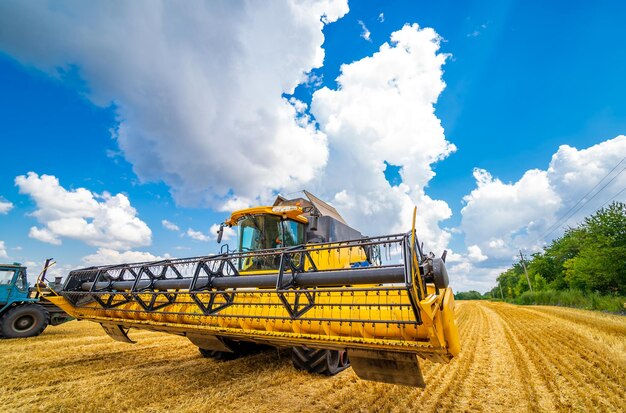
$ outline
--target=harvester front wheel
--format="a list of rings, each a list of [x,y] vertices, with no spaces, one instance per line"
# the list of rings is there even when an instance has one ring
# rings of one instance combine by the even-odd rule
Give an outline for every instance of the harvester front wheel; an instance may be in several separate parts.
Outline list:
[[[2,317],[0,321],[0,336],[6,338],[24,338],[37,336],[43,332],[49,323],[49,314],[44,308],[36,304],[24,304],[13,308],[6,312]]]
[[[312,373],[322,374],[330,376],[334,375],[349,367],[350,363],[345,349],[340,351],[334,350],[312,349],[305,347],[292,347],[292,360],[293,364],[296,369],[303,370]]]

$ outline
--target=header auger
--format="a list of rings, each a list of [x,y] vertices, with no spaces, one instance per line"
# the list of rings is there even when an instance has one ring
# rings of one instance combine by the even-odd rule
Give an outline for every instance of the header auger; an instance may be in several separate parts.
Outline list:
[[[348,226],[334,209],[305,191],[307,198],[289,200],[279,197],[273,206],[252,208],[234,212],[224,225],[238,227],[238,251],[200,257],[80,269],[69,273],[60,297],[50,299],[74,317],[99,322],[111,338],[132,343],[127,334],[129,328],[147,329],[186,336],[206,356],[222,359],[232,358],[250,351],[258,345],[291,347],[294,366],[307,371],[332,375],[351,365],[361,379],[424,387],[424,382],[416,355],[435,362],[447,362],[461,350],[454,316],[454,298],[448,282],[444,259],[423,252],[413,229],[406,234],[366,237]]]

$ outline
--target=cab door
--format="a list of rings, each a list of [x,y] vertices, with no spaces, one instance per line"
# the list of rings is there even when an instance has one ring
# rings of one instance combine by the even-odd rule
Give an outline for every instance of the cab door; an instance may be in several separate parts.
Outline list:
[[[16,275],[14,279],[13,288],[10,290],[8,299],[11,301],[19,301],[27,299],[29,294],[29,286],[27,280],[26,270],[23,268],[19,268],[21,269],[16,270]]]

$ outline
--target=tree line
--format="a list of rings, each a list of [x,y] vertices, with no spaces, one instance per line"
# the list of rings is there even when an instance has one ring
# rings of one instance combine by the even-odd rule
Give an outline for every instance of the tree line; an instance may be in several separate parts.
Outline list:
[[[577,226],[568,228],[562,236],[555,239],[540,252],[533,254],[525,263],[528,275],[527,281],[522,261],[515,263],[497,278],[497,285],[489,292],[482,294],[476,291],[461,292],[454,296],[458,299],[471,299],[500,298],[510,301],[517,301],[521,298],[530,295],[529,280],[534,293],[548,292],[574,291],[581,295],[595,294],[601,296],[626,296],[626,203],[614,202],[607,207],[600,209]]]

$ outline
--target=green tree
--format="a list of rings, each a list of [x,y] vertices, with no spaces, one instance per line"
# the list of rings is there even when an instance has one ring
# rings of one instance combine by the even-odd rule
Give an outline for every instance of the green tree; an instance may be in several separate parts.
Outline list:
[[[562,237],[553,240],[542,252],[533,254],[527,265],[530,281],[535,291],[573,289],[588,292],[596,291],[603,294],[626,294],[626,203],[614,202],[606,208],[601,209],[585,219],[583,223],[577,227],[567,229]],[[516,262],[511,268],[500,274],[497,280],[498,284],[489,293],[494,297],[501,297],[500,286],[505,299],[514,299],[525,293],[529,288],[521,264]]]
[[[565,277],[565,263],[576,256],[580,251],[584,243],[585,235],[585,230],[581,228],[570,228],[564,232],[563,236],[552,241],[550,245],[546,248],[543,257],[544,263],[538,262],[538,266],[544,266],[540,273],[546,280],[548,284],[548,288],[559,290],[571,287]]]
[[[520,263],[515,263],[512,268],[509,269],[500,275],[497,279],[499,285],[496,285],[492,291],[492,295],[500,297],[500,286],[505,299],[509,299],[517,297],[520,293],[519,283],[523,273],[523,269]]]
[[[597,291],[601,293],[626,294],[626,204],[615,202],[605,208],[601,209],[591,216],[585,219],[581,229],[583,242],[579,252],[564,263],[566,280],[571,288],[576,288],[585,291]]]
[[[467,292],[460,292],[456,294],[455,295],[455,299],[462,300],[479,300],[483,299],[483,297],[480,292],[473,290],[471,290]]]

